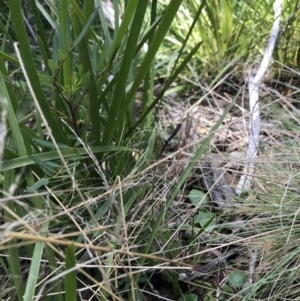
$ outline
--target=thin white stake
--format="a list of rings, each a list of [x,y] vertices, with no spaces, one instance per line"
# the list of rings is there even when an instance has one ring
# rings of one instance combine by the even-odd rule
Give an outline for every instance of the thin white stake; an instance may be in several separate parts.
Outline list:
[[[271,31],[270,39],[266,48],[265,53],[255,77],[251,75],[249,77],[249,85],[248,83],[249,91],[250,119],[249,128],[249,142],[247,150],[246,159],[246,164],[243,170],[243,173],[241,177],[237,186],[236,191],[237,195],[241,195],[242,192],[250,189],[253,176],[254,172],[254,160],[257,156],[257,153],[259,144],[260,122],[259,99],[258,91],[261,82],[269,66],[276,43],[280,28],[280,18],[282,10],[282,0],[276,0],[273,5],[275,19]]]

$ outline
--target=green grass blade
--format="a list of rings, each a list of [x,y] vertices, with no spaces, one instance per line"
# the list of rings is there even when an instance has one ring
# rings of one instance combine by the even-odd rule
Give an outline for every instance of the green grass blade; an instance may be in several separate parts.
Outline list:
[[[109,59],[109,65],[112,65],[114,59],[118,49],[120,46],[125,36],[127,31],[130,27],[130,23],[132,22],[134,14],[136,10],[139,0],[129,0],[129,1],[126,6],[126,9],[123,16],[121,25],[119,29],[115,39],[112,46],[111,47],[111,51]]]
[[[83,9],[84,14],[86,18],[91,15],[94,9],[94,5],[93,1],[88,0],[84,0]]]
[[[68,246],[66,250],[65,256],[66,268],[67,271],[71,269],[73,270],[69,272],[68,272],[65,277],[65,300],[77,300],[76,287],[77,289],[76,270],[74,270],[74,269],[76,265],[75,253],[75,249],[73,244],[69,246]]]
[[[42,178],[38,180],[33,186],[29,187],[26,188],[27,192],[32,193],[38,191],[38,189],[49,184],[49,179],[45,178]]]
[[[145,31],[136,48],[135,55],[136,56],[140,51],[143,46],[147,41],[151,41],[155,32],[157,29],[157,27],[161,21],[162,17],[163,16],[158,16],[157,18],[146,31]]]
[[[221,35],[223,42],[224,55],[230,44],[230,41],[232,37],[233,23],[233,13],[232,15],[233,10],[233,6],[234,4],[232,0],[228,0],[226,1],[222,1],[222,5],[221,12],[222,16],[221,21],[222,22],[221,27]]]
[[[0,57],[11,62],[15,64],[19,64],[18,60],[11,56],[5,53],[0,51]]]
[[[56,28],[56,24],[54,19],[53,19],[51,15],[52,15],[57,18],[59,18],[59,10],[55,5],[52,0],[45,0],[45,2],[48,6],[50,8],[51,12],[49,15],[49,13],[44,7],[44,6],[37,1],[36,2],[37,7],[41,13],[51,26],[54,30]]]
[[[90,15],[93,14],[94,7],[94,3],[91,1],[87,0],[86,3],[88,3],[84,6],[84,10],[86,11],[83,12],[78,5],[75,0],[69,0],[70,4],[71,2],[72,7],[75,11],[80,20],[81,20],[82,24],[86,24],[87,21]],[[93,42],[97,43],[100,49],[102,49],[102,44],[101,39],[98,38],[97,35],[94,30],[90,26],[87,36],[87,38],[92,37],[93,41]]]
[[[135,123],[133,127],[129,129],[129,130],[124,137],[128,137],[133,131],[133,130],[137,128],[140,124],[153,109],[163,96],[167,90],[186,66],[193,56],[198,50],[202,43],[203,42],[199,42],[192,50],[187,56],[184,60],[173,73],[166,83],[161,91],[155,99],[147,108],[147,109],[142,115],[139,120]]]
[[[3,81],[0,85],[3,85],[0,89],[6,89],[2,91],[4,92],[0,92],[2,97],[10,97],[7,99],[9,99],[12,106],[14,112],[16,112],[18,108],[18,102],[17,100],[11,84],[8,80],[4,85]],[[4,62],[2,58],[0,58],[0,74],[2,74],[3,78],[9,78],[9,76]],[[7,90],[7,94],[6,92],[5,90]],[[2,104],[3,106],[3,103]]]
[[[111,35],[109,31],[108,23],[105,17],[103,10],[102,4],[103,2],[99,0],[96,3],[98,4],[98,8],[99,16],[101,24],[102,30],[103,30],[103,34],[105,42],[104,43],[108,45],[111,45]]]
[[[24,146],[23,138],[19,129],[18,124],[14,110],[8,94],[4,80],[2,75],[0,72],[0,92],[1,102],[3,103],[7,110],[7,117],[12,131],[12,135],[14,139],[16,146],[18,152],[20,156],[24,156],[28,153],[27,152]]]
[[[48,50],[47,46],[45,49],[43,42],[39,36],[37,38],[38,43],[41,53],[41,54],[43,58],[43,63],[44,63],[49,75],[52,75],[52,71],[49,65],[49,59],[47,53],[47,48]]]
[[[26,288],[23,301],[32,301],[34,298],[35,289],[38,279],[40,269],[41,265],[42,257],[44,249],[44,243],[42,242],[37,242],[35,245],[34,252],[32,257],[30,269],[26,286]],[[47,222],[42,226],[41,233],[45,231],[47,231],[49,222]]]
[[[53,115],[40,83],[35,66],[34,60],[33,59],[32,52],[23,20],[22,14],[22,10],[20,1],[8,0],[8,2],[11,13],[15,31],[20,45],[20,50],[22,58],[23,59],[26,71],[34,92],[39,102],[44,115],[46,118],[50,127],[53,131],[53,134],[56,139],[61,142],[65,141],[66,139],[61,127],[58,123],[56,119]]]
[[[14,246],[16,244],[16,240],[10,240],[7,245],[7,250],[9,267],[12,277],[12,286],[14,286],[19,301],[23,301],[23,298],[25,290],[25,286],[23,282],[22,272],[19,257],[18,248]],[[3,190],[8,192],[10,188],[11,183],[15,182],[14,174],[14,170],[9,170],[4,173],[4,177]],[[4,214],[4,219],[7,221],[11,221],[11,216],[5,209]],[[9,201],[6,205],[10,210],[14,210],[13,202]]]
[[[79,58],[82,65],[83,65],[84,73],[87,74],[89,73],[90,78],[89,83],[88,90],[90,105],[90,112],[92,128],[92,133],[91,131],[92,138],[98,146],[100,143],[100,123],[99,108],[99,104],[97,98],[98,92],[95,80],[95,76],[93,70],[87,43],[89,42],[85,39],[81,39],[81,40],[78,44],[79,54]],[[76,38],[77,40],[81,36],[83,31],[86,33],[87,28],[83,29],[81,27],[80,21],[75,11],[71,12],[71,17],[72,23]]]
[[[182,55],[183,51],[187,44],[198,21],[204,7],[206,3],[206,0],[202,0],[200,5],[198,9],[195,14],[193,21],[185,38],[180,49],[176,60],[174,64],[174,66],[172,70],[171,75],[173,74],[176,68],[178,62]],[[192,59],[190,58],[188,61],[189,61]],[[199,41],[201,44],[203,43]]]
[[[9,25],[11,20],[10,19],[10,15],[7,20],[7,25],[5,26],[0,20],[0,28],[2,31],[3,36],[6,37],[6,40],[7,38],[12,45],[14,41],[10,34],[8,30]],[[6,42],[5,44],[4,40],[1,46],[1,50],[4,50],[5,48]]]
[[[60,2],[59,0],[60,14],[60,29],[62,48],[61,50],[63,55],[65,56],[62,71],[63,69],[63,84],[66,85],[69,83],[70,76],[72,72],[73,68],[72,63],[72,54],[70,51],[69,47],[71,39],[70,20],[69,14],[68,1],[66,0],[61,0]]]
[[[27,156],[20,157],[13,159],[9,160],[5,160],[0,167],[0,172],[12,169],[24,167],[35,163]],[[96,146],[94,147],[90,147],[92,153],[96,154],[100,153],[115,152],[123,151],[132,152],[133,150],[129,148],[120,146]],[[58,160],[60,157],[56,150],[50,152],[35,154],[30,155],[42,161]],[[62,150],[61,153],[64,158],[68,158],[73,157],[85,155],[88,154],[84,148],[76,148],[74,149]],[[7,154],[13,154],[7,152]],[[6,152],[3,153],[6,154]]]
[[[46,255],[47,253],[47,258],[49,262],[49,264],[52,269],[52,270],[57,271],[58,274],[59,272],[59,270],[57,266],[57,262],[55,254],[52,248],[51,247],[46,245],[45,247]],[[55,301],[64,301],[63,295],[61,294],[62,290],[62,286],[60,280],[61,279],[56,279],[53,284],[54,292],[52,293],[56,293]]]
[[[121,102],[123,98],[125,93],[125,89],[127,82],[128,75],[132,66],[132,61],[135,53],[135,49],[138,41],[140,30],[142,26],[147,6],[147,1],[140,1],[136,10],[136,14],[135,14],[124,54],[124,56],[120,70],[118,76],[116,86],[112,100],[112,102],[108,117],[107,124],[104,133],[102,142],[104,145],[108,144],[115,128],[115,124],[118,116],[123,115],[119,111],[121,106]]]
[[[145,76],[148,71],[157,52],[166,35],[169,28],[173,20],[182,1],[180,0],[172,0],[169,4],[166,10],[159,26],[153,38],[152,42],[144,59],[135,78],[135,80],[123,103],[122,104],[120,112],[125,113],[135,94]],[[122,114],[120,119],[118,120],[122,120]]]
[[[49,49],[46,35],[45,31],[44,26],[40,17],[40,14],[36,4],[36,1],[34,0],[30,0],[31,5],[34,15],[36,23],[38,35],[38,37],[40,40],[40,45],[43,45],[42,50],[43,48],[45,55],[44,60],[45,64],[47,60],[51,58],[50,49]]]
[[[85,36],[89,30],[93,23],[97,15],[97,11],[95,10],[91,15],[86,23],[84,27],[77,37],[73,44],[74,47],[78,45]]]

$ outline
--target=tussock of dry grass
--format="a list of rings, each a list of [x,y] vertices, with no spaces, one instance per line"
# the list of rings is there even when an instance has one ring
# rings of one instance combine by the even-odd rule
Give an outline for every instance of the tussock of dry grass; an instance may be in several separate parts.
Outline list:
[[[246,269],[249,265],[249,253],[253,249],[257,250],[259,255],[255,274],[256,290],[260,292],[260,282],[264,281],[264,277],[270,277],[270,283],[275,280],[276,258],[283,258],[277,262],[283,270],[287,268],[285,262],[291,253],[296,254],[298,242],[298,218],[299,210],[298,206],[299,192],[299,126],[300,116],[297,110],[297,100],[291,96],[297,94],[299,89],[293,91],[289,92],[289,96],[282,96],[270,88],[265,88],[260,96],[262,121],[259,151],[259,156],[255,161],[256,170],[252,190],[237,200],[236,208],[232,210],[232,215],[241,217],[245,221],[240,224],[240,231],[226,235],[226,241],[242,248],[240,259],[244,264],[232,268]],[[203,162],[210,160],[220,166],[223,170],[227,170],[227,179],[234,188],[241,173],[241,168],[245,162],[243,158],[248,140],[248,131],[247,94],[245,90],[235,106],[227,116],[225,121],[216,133],[207,155],[203,158]],[[180,141],[174,143],[181,146],[198,141],[199,145],[202,140],[222,113],[224,109],[224,98],[227,105],[232,99],[231,95],[219,96],[213,91],[204,98],[201,104],[190,111],[189,119],[193,121],[192,125],[184,118],[193,101],[197,101],[201,96],[194,96],[192,100],[178,103],[174,105],[171,100],[167,100],[162,115],[162,128],[166,128],[175,123],[183,123]],[[219,235],[213,242],[206,236],[202,234],[203,241],[211,243],[210,247],[217,244],[220,249],[226,246],[225,240],[221,244]],[[260,300],[272,295],[275,291],[266,289],[261,290]],[[286,284],[283,274],[278,276],[277,284],[282,289]],[[298,255],[290,259],[290,264],[297,270]],[[287,277],[291,287],[295,287],[295,278]],[[234,221],[228,224],[230,229],[234,228]],[[285,249],[284,254],[279,255],[280,249]],[[290,295],[294,293],[294,289],[288,289]],[[189,149],[193,152],[195,145]],[[269,262],[271,256],[275,261]],[[183,161],[181,152],[180,162]],[[195,212],[191,211],[190,218]],[[186,151],[186,158],[190,157]]]
[[[118,177],[114,183],[106,181],[106,192],[101,194],[93,193],[98,187],[82,187],[74,180],[77,173],[69,169],[69,203],[61,203],[59,195],[67,192],[49,188],[42,195],[46,202],[43,210],[33,210],[22,201],[22,197],[8,197],[29,213],[21,219],[16,212],[10,212],[12,219],[1,224],[1,250],[6,250],[8,240],[15,238],[20,247],[42,241],[56,252],[57,270],[52,270],[47,262],[43,262],[43,269],[38,287],[41,295],[51,289],[53,280],[64,278],[64,247],[74,242],[78,259],[76,269],[82,286],[79,290],[83,296],[108,296],[119,301],[126,294],[121,285],[121,279],[132,279],[139,272],[148,277],[155,271],[161,271],[167,284],[175,281],[182,269],[186,270],[197,264],[204,265],[229,250],[238,249],[238,256],[217,267],[217,272],[202,281],[210,287],[218,275],[224,282],[230,272],[236,270],[248,271],[251,250],[258,251],[258,258],[255,265],[253,289],[248,300],[266,300],[271,296],[295,296],[297,291],[297,276],[299,257],[298,201],[299,197],[299,126],[300,117],[283,104],[270,90],[262,95],[262,126],[259,156],[255,161],[256,171],[252,190],[236,200],[236,205],[230,214],[225,214],[209,201],[204,207],[215,214],[215,228],[211,231],[205,231],[191,221],[200,209],[189,201],[188,193],[192,189],[201,189],[196,169],[174,200],[170,209],[166,213],[149,255],[141,253],[154,224],[156,216],[161,212],[173,186],[191,158],[191,154],[222,113],[223,107],[218,105],[219,99],[214,92],[190,114],[193,120],[188,139],[176,138],[181,148],[174,152],[167,151],[160,161],[146,159],[146,154],[139,154],[139,159],[148,161],[148,167],[135,170],[123,180]],[[245,92],[216,134],[203,161],[209,160],[220,165],[226,172],[231,185],[235,185],[240,175],[247,138],[247,109],[243,107],[247,101]],[[181,119],[172,114],[182,115],[184,102],[170,107],[169,100],[160,118],[159,129],[169,133],[168,126],[172,123],[173,127]],[[123,197],[135,186],[138,195],[132,208],[125,214]],[[6,264],[6,254],[0,257],[2,268],[2,299],[9,293],[8,277],[3,268]],[[31,258],[21,257],[25,280]],[[40,227],[48,220],[52,223],[47,233],[42,233]],[[154,288],[140,286],[141,291],[159,294]],[[140,266],[138,260],[144,256],[147,265]],[[8,210],[5,199],[1,204],[2,209]],[[96,272],[102,275],[103,281],[99,283]],[[221,100],[231,101],[231,96],[226,95]],[[231,296],[240,292],[232,289]],[[172,288],[168,292],[171,299]],[[95,161],[98,169],[102,167]],[[196,281],[195,287],[200,284]]]

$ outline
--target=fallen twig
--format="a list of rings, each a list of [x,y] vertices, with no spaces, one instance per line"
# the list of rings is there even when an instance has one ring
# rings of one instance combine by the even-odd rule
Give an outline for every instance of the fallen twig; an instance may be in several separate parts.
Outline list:
[[[164,152],[166,148],[167,148],[171,141],[176,135],[180,129],[181,127],[181,123],[179,123],[169,137],[165,142],[165,143],[160,152],[158,156],[158,159],[160,159]]]
[[[253,278],[255,265],[257,257],[257,250],[252,250],[250,258],[249,269],[248,276],[247,280],[244,285],[243,288],[242,294],[244,297],[249,293],[251,284],[253,283]]]

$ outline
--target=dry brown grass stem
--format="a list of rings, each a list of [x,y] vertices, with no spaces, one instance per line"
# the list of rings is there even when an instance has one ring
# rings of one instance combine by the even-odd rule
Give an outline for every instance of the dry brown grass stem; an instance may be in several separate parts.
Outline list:
[[[144,258],[162,262],[170,263],[179,266],[185,267],[190,270],[193,266],[189,264],[184,263],[157,256],[129,251],[131,250],[118,249],[114,249],[106,247],[97,246],[92,244],[86,244],[74,242],[74,241],[58,239],[53,237],[44,237],[38,234],[36,235],[18,232],[10,231],[6,232],[5,236],[10,239],[16,238],[26,240],[32,243],[38,242],[42,242],[49,245],[57,245],[68,246],[73,245],[77,248],[84,249],[88,249],[96,252],[97,251],[125,255],[132,257]],[[0,246],[0,250],[3,250],[4,248]],[[6,245],[5,249],[8,249]]]

